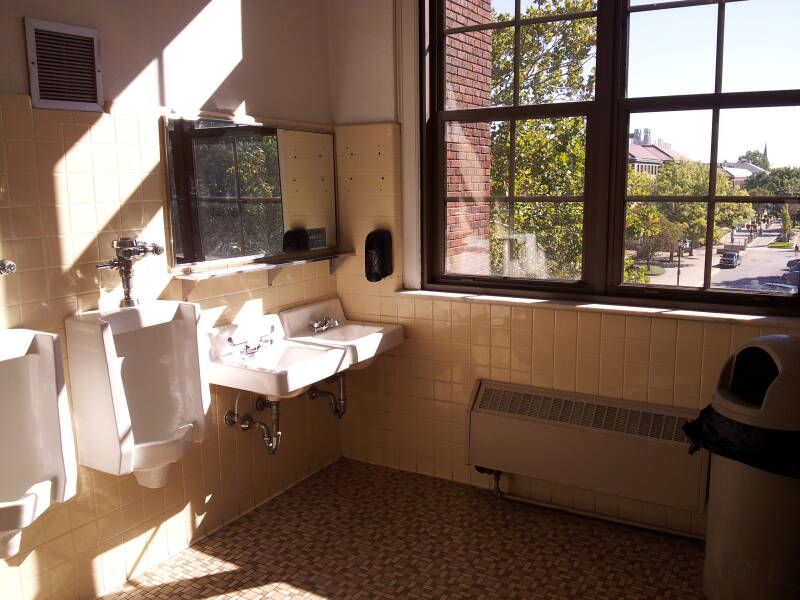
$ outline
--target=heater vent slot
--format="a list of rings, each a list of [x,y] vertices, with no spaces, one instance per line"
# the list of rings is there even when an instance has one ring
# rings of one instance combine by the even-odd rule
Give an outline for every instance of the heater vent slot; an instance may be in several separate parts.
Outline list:
[[[607,405],[600,401],[594,402],[569,399],[540,394],[512,391],[506,388],[493,387],[489,384],[484,384],[477,408],[492,412],[523,416],[602,430],[611,431],[687,444],[690,443],[682,429],[688,419],[655,411],[646,411]]]
[[[99,31],[92,29],[27,18],[25,18],[32,106],[39,108],[94,111],[102,111],[103,95],[100,72]]]

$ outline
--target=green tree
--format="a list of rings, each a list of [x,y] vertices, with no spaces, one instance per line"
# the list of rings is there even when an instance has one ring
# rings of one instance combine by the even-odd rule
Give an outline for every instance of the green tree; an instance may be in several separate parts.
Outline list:
[[[758,173],[746,179],[745,186],[752,196],[772,196],[783,197],[800,196],[800,167],[779,167],[768,172]]]
[[[654,185],[654,176],[642,171],[642,172],[636,170],[633,165],[628,165],[627,190],[627,194],[630,196],[643,196],[650,195]]]
[[[492,212],[495,235],[491,245],[491,266],[495,273],[503,272],[501,238],[510,234],[535,236],[535,244],[545,257],[545,271],[530,275],[538,277],[576,279],[582,276],[582,240],[583,202],[565,202],[561,196],[583,196],[585,153],[585,119],[580,117],[516,121],[515,172],[515,196],[552,196],[553,202],[515,202],[511,212],[503,203],[497,203]],[[549,103],[567,100],[588,100],[594,97],[594,60],[596,49],[596,24],[594,19],[574,19],[521,27],[520,83],[519,104]],[[492,30],[492,103],[497,106],[513,105],[514,53],[514,32],[509,28]],[[492,193],[505,195],[508,185],[509,123],[493,123],[491,151]],[[592,0],[535,0],[523,15],[524,18],[551,15],[555,12],[592,10]],[[515,242],[512,253],[518,256],[523,250],[521,242]]]
[[[730,203],[717,203],[715,207],[715,220],[714,241],[719,242],[724,235],[728,232],[734,233],[736,227],[750,221],[755,218],[756,214],[752,204],[748,203],[728,202]]]
[[[737,158],[741,162],[746,161],[751,163],[764,169],[769,169],[769,161],[767,156],[765,153],[758,150],[750,150]]]
[[[788,205],[784,204],[781,207],[780,217],[781,221],[781,239],[784,241],[790,241],[791,234],[792,230],[792,220]]]

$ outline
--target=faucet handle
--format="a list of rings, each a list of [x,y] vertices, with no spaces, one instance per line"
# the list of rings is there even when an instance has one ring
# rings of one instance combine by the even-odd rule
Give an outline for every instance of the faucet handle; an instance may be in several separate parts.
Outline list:
[[[16,263],[10,260],[4,259],[0,259],[0,275],[11,274],[16,273],[17,269]]]

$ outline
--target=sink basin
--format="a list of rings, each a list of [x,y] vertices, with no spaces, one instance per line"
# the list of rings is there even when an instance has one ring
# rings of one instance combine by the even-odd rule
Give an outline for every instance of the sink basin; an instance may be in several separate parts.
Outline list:
[[[214,328],[210,333],[210,350],[209,379],[211,383],[245,390],[276,398],[288,398],[303,394],[311,385],[331,376],[347,367],[345,350],[324,345],[303,343],[286,339],[278,316],[270,313],[257,322]]]
[[[279,315],[287,338],[292,341],[313,344],[320,344],[343,349],[346,353],[346,360],[349,368],[357,369],[366,367],[374,357],[401,344],[404,339],[403,331],[400,325],[350,321],[345,317],[339,298],[333,298],[282,311]],[[330,317],[338,321],[339,325],[314,334],[311,324],[311,320],[319,320],[325,317]]]

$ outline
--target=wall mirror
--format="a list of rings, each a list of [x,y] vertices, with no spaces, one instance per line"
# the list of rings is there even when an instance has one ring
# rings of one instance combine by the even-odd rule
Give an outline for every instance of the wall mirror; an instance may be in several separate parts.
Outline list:
[[[186,265],[212,260],[250,258],[255,262],[288,262],[302,256],[333,251],[338,247],[333,134],[285,129],[256,124],[242,124],[216,119],[164,119],[170,192],[170,216],[173,266]]]

